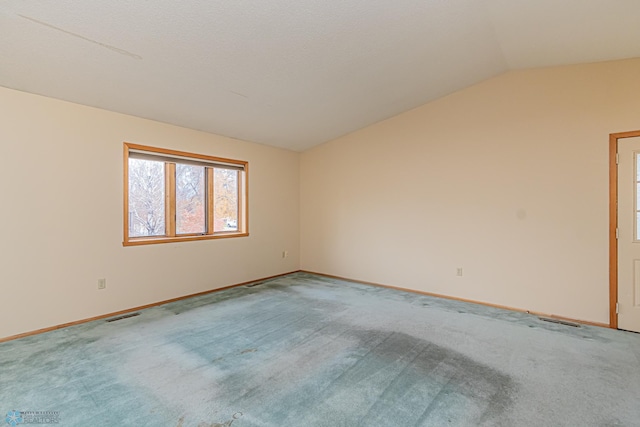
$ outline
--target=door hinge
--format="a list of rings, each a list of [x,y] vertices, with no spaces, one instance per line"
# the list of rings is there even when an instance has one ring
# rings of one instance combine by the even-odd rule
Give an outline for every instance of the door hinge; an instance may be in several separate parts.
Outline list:
[[[616,153],[616,164],[619,164],[619,155],[620,154]]]
[[[616,226],[615,236],[616,234],[616,239],[620,238],[619,237],[619,230]]]
[[[616,309],[615,307],[616,311],[616,314],[619,314],[619,303],[616,303]]]

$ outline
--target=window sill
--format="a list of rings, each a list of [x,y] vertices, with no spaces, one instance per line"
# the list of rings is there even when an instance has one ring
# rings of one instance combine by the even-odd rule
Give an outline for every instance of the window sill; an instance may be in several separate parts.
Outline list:
[[[211,235],[194,235],[170,237],[163,236],[157,237],[146,237],[125,239],[123,242],[123,246],[133,246],[168,243],[204,240],[208,240],[228,238],[243,237],[249,236],[249,232],[221,232]]]

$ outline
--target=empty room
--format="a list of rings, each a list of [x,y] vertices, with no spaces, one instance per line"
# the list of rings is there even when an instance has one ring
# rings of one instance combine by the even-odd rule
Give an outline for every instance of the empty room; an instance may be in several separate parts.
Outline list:
[[[0,139],[3,193],[0,283],[4,302],[0,315],[0,425],[212,427],[346,426],[640,426],[640,25],[640,1],[546,0],[195,1],[175,2],[1,0],[0,5]]]

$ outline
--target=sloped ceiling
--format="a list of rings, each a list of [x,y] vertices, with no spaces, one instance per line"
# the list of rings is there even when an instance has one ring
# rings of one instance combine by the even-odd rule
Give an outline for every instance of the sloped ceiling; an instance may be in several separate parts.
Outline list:
[[[11,88],[255,142],[302,151],[509,70],[640,57],[640,0],[252,0],[136,0],[0,0],[0,85]]]

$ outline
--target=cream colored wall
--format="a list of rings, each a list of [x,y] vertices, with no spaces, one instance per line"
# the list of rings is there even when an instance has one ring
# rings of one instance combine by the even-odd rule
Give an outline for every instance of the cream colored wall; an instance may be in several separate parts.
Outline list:
[[[301,160],[301,268],[306,270],[413,289],[608,324],[608,133],[640,129],[640,59],[565,67],[511,72],[303,153]],[[463,268],[463,277],[456,277],[456,268]]]
[[[3,302],[0,312],[0,338],[211,289],[297,270],[299,265],[299,153],[236,140],[6,89],[0,88],[0,128],[2,203],[0,222],[3,226],[0,242],[0,286]],[[122,247],[123,199],[122,157],[124,141],[250,161],[250,237],[130,247]],[[107,290],[97,290],[98,278],[107,278]],[[289,250],[289,258],[282,259],[281,252]]]

